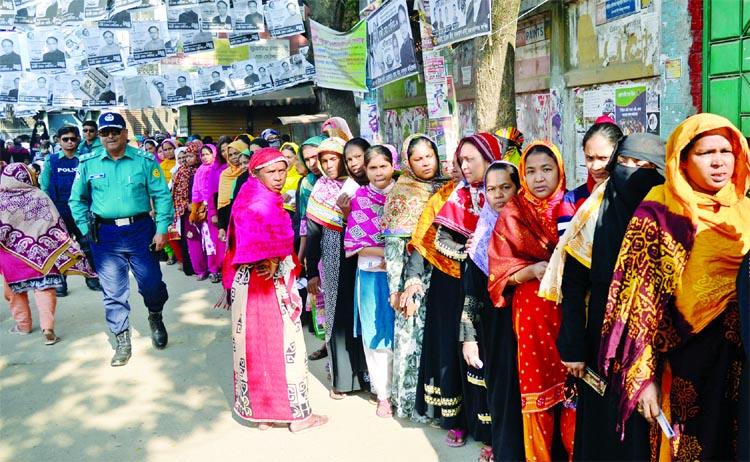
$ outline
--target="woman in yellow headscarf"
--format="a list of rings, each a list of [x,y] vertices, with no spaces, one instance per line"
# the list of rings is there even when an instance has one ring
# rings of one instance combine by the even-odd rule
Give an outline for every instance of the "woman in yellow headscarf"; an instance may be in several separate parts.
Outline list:
[[[725,118],[711,114],[698,114],[687,119],[674,130],[668,142],[664,185],[653,188],[636,211],[628,226],[616,264],[603,326],[599,361],[602,372],[609,373],[610,385],[619,398],[620,428],[635,409],[652,424],[662,412],[678,436],[652,447],[652,455],[664,460],[736,460],[736,429],[739,394],[748,392],[738,388],[744,360],[739,331],[739,314],[735,280],[742,258],[750,249],[750,200],[745,196],[750,186],[748,146],[741,132]]]
[[[301,179],[303,174],[306,174],[306,167],[298,160],[299,146],[292,142],[287,142],[282,145],[280,150],[286,159],[288,166],[287,177],[281,192],[284,203],[284,209],[293,214],[296,208],[296,195],[297,187]]]

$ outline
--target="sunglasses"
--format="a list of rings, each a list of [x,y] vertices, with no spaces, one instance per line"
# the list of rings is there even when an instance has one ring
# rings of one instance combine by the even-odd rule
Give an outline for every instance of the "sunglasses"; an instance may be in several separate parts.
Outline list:
[[[74,142],[78,140],[78,138],[76,137],[62,137],[61,140],[63,142]]]
[[[94,133],[98,130],[91,128],[84,128],[81,130],[85,133]]]
[[[118,136],[122,133],[122,129],[114,128],[106,128],[104,129],[99,131],[99,134],[104,137],[107,137],[111,135]]]

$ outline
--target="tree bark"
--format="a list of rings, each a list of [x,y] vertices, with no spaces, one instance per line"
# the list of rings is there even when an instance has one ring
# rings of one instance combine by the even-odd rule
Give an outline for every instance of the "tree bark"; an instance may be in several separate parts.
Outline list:
[[[357,21],[352,22],[357,16],[358,1],[341,0],[312,0],[305,2],[310,11],[310,18],[325,26],[338,31],[348,31]],[[316,88],[317,97],[320,110],[330,115],[344,118],[355,136],[359,135],[358,109],[355,105],[352,91],[346,91],[323,88]],[[309,52],[308,59],[313,62],[312,52]],[[309,28],[309,23],[306,23],[308,37],[310,37]],[[310,40],[310,50],[315,46]]]
[[[475,47],[476,92],[477,130],[481,132],[493,132],[499,128],[507,126],[516,126],[515,92],[514,77],[515,42],[520,0],[492,0],[492,35],[476,38],[474,43]]]

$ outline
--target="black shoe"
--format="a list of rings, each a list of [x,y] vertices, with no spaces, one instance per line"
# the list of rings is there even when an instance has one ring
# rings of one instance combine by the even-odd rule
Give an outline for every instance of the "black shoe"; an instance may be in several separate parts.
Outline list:
[[[58,288],[55,289],[57,298],[58,297],[66,297],[68,294],[68,289],[67,282],[63,276],[62,286]]]
[[[131,356],[132,349],[130,335],[130,330],[126,330],[116,335],[116,340],[117,344],[115,353],[111,360],[111,367],[123,366],[127,364]]]
[[[161,312],[150,312],[148,318],[151,331],[151,337],[153,346],[158,349],[164,349],[168,342],[168,334],[164,325]]]
[[[85,281],[88,288],[93,291],[101,291],[102,289],[98,278],[86,278]]]

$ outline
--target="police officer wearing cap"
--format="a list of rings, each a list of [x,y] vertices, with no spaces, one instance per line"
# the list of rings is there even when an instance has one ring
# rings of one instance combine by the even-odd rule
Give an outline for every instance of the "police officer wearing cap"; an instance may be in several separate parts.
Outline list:
[[[78,168],[79,162],[77,151],[80,140],[79,128],[72,126],[63,126],[59,128],[57,136],[60,140],[62,151],[58,153],[51,153],[46,157],[45,164],[40,177],[40,188],[52,199],[66,226],[71,235],[75,236],[91,266],[95,268],[89,242],[87,236],[79,230],[73,219],[69,204],[69,200],[72,187]],[[101,290],[98,278],[86,278],[86,284],[90,289],[96,291]],[[67,283],[64,276],[62,287],[56,290],[57,297],[65,297],[68,292]]]
[[[162,318],[162,311],[168,295],[162,276],[156,252],[160,251],[167,242],[167,229],[172,221],[174,213],[171,196],[161,170],[153,154],[128,146],[128,131],[123,117],[115,113],[104,113],[98,118],[99,134],[103,147],[80,157],[79,169],[71,191],[70,205],[74,220],[82,232],[87,232],[92,238],[92,250],[104,295],[105,316],[110,330],[116,337],[116,351],[111,362],[112,367],[126,365],[131,355],[130,326],[129,322],[130,306],[128,302],[129,286],[128,271],[132,270],[148,311],[152,343],[158,350],[166,347],[168,337]],[[150,216],[152,199],[154,203],[156,223]],[[93,213],[93,220],[89,219],[89,212]]]

